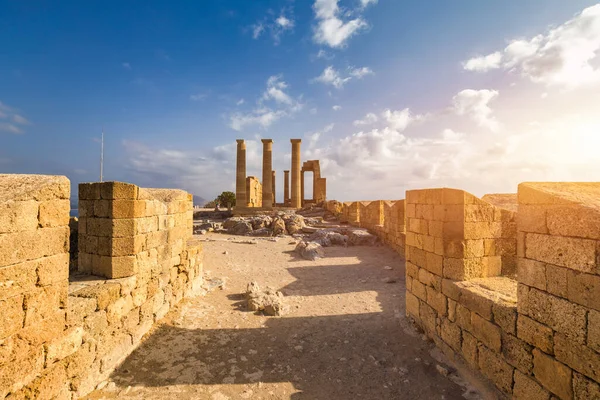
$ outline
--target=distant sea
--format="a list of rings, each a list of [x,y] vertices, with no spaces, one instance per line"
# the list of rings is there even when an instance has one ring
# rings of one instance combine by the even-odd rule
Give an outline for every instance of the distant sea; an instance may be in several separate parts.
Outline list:
[[[78,217],[78,209],[76,208],[72,208],[70,211],[70,216],[73,217]]]

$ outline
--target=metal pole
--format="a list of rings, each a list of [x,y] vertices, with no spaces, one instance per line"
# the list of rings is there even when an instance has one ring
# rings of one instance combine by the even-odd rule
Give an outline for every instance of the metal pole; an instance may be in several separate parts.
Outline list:
[[[102,127],[101,144],[101,148],[100,167],[100,182],[103,182],[103,165],[104,141],[104,134],[103,129]]]

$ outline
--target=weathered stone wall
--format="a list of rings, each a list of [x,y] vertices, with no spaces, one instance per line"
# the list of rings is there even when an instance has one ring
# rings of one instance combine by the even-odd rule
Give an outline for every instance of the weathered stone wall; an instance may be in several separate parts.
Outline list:
[[[381,237],[382,241],[388,245],[397,252],[404,255],[406,233],[405,230],[405,200],[399,200],[395,201],[384,201],[384,227],[383,236]]]
[[[63,177],[0,176],[0,302],[3,312],[0,322],[0,398],[12,393],[11,398],[78,398],[92,391],[96,385],[106,379],[114,369],[140,342],[144,334],[180,300],[197,292],[200,288],[202,272],[202,246],[191,238],[191,204],[188,211],[188,196],[186,192],[166,190],[144,190],[133,185],[109,183],[83,185],[83,191],[100,189],[100,198],[89,199],[89,193],[82,194],[86,201],[99,201],[100,207],[108,207],[108,215],[117,216],[123,201],[116,188],[124,188],[136,192],[140,201],[152,203],[167,214],[154,215],[168,234],[163,245],[150,229],[145,234],[145,244],[137,248],[134,275],[113,280],[91,275],[72,276],[70,286],[68,281],[69,261],[69,181]],[[86,205],[84,233],[92,237],[104,237],[94,223],[88,224],[96,208]],[[113,187],[112,195],[101,196],[108,187]],[[118,218],[112,218],[111,229],[119,225]],[[119,236],[109,237],[108,243],[112,245]],[[145,223],[139,225],[135,221],[134,226],[148,228]],[[160,246],[169,246],[169,253]],[[171,233],[176,239],[168,241]],[[185,206],[186,212],[177,212]],[[177,214],[183,215],[179,221]]]
[[[464,192],[450,189],[407,191],[406,311],[449,357],[460,357],[494,383],[499,390],[518,399],[590,399],[600,397],[600,357],[595,319],[600,309],[600,286],[598,250],[600,246],[600,184],[521,184],[519,188],[517,226],[518,280],[496,275],[511,275],[514,267],[513,243],[510,239],[515,225],[514,212],[492,206]]]
[[[192,236],[192,219],[193,209],[192,196],[182,190],[152,189],[139,188],[135,185],[119,182],[105,182],[103,183],[83,183],[79,185],[79,271],[109,278],[119,278],[148,273],[148,257],[156,253],[155,259],[163,263],[179,264],[178,258],[186,240]]]
[[[69,206],[70,184],[66,177],[33,175],[0,175],[0,398],[35,382],[44,369],[50,367],[57,352],[56,343],[65,333],[68,286],[69,260]]]

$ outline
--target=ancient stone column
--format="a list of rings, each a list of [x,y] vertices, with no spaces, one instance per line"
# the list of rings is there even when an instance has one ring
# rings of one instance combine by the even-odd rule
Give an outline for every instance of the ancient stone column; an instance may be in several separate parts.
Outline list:
[[[262,139],[263,147],[262,187],[262,208],[272,208],[273,204],[272,169],[272,139]]]
[[[301,151],[300,149],[301,139],[291,139],[292,147],[291,170],[291,207],[297,208],[301,208]]]
[[[289,194],[290,196],[289,189],[289,170],[284,170],[284,205],[287,205],[290,199]]]
[[[243,139],[237,139],[237,148],[236,171],[236,207],[247,207],[246,181],[246,145]]]
[[[277,205],[276,204],[276,172],[274,171],[272,171],[272,190],[273,202],[273,206]]]

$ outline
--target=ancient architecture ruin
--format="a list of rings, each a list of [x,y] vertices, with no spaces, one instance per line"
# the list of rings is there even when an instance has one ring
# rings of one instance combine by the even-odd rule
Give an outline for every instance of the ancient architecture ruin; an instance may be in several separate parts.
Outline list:
[[[458,189],[442,188],[406,191],[404,199],[351,202],[325,201],[324,206],[347,224],[365,228],[405,258],[405,283],[399,286],[399,305],[449,359],[473,369],[507,396],[519,399],[591,399],[600,398],[600,183],[521,183],[517,194],[476,196]],[[203,277],[203,247],[192,235],[192,196],[182,190],[148,189],[121,182],[83,183],[78,187],[80,221],[70,224],[70,182],[66,177],[35,175],[0,175],[0,398],[81,398],[96,388],[140,343],[153,326],[184,298],[198,294]],[[247,203],[258,204],[260,183],[245,178],[238,187]],[[77,270],[70,272],[70,229],[78,228]],[[301,200],[299,162],[296,167],[296,201]],[[318,171],[318,163],[308,162],[306,170]],[[243,155],[243,143],[237,143]]]
[[[301,164],[301,139],[291,139],[292,150],[291,159],[291,183],[290,179],[290,170],[284,170],[283,203],[276,203],[276,172],[272,168],[273,139],[262,139],[263,146],[262,169],[262,181],[258,182],[255,177],[246,177],[246,145],[244,140],[238,138],[237,143],[236,172],[236,212],[242,212],[248,209],[255,209],[270,210],[276,207],[287,207],[298,209],[308,204],[320,203],[326,201],[326,178],[321,178],[320,160],[309,160]],[[312,199],[305,199],[304,180],[306,171],[313,174]]]

